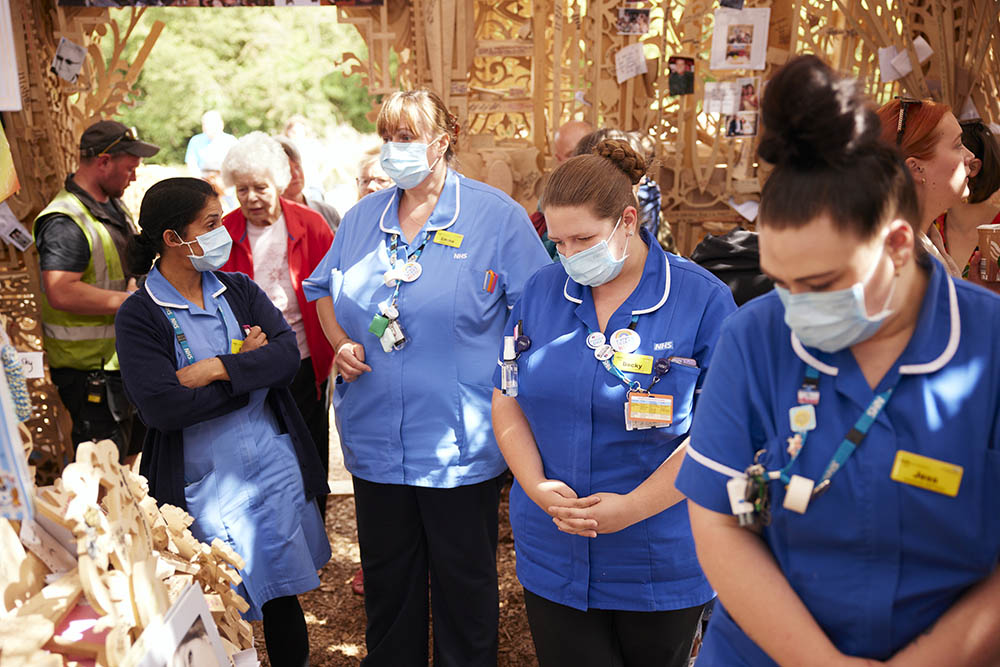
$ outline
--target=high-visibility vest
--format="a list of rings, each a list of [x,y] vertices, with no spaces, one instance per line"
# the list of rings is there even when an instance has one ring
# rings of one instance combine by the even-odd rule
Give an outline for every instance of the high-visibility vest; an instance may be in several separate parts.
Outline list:
[[[120,370],[115,347],[114,315],[83,315],[51,308],[43,289],[41,297],[44,346],[50,367],[86,370],[99,370],[103,366],[104,370]],[[73,220],[81,230],[87,240],[90,252],[89,262],[81,278],[82,282],[112,291],[125,291],[126,281],[118,251],[110,234],[103,223],[93,215],[77,196],[63,189],[35,219],[35,229],[40,219],[51,214],[62,214]]]

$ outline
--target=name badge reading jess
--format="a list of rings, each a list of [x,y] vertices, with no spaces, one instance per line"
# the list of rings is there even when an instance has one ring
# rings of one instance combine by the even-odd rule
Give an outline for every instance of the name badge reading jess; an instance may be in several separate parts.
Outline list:
[[[464,235],[444,230],[438,230],[435,234],[433,241],[438,244],[444,245],[456,248],[460,247],[464,238]]]
[[[231,339],[231,353],[236,354],[240,352],[242,348],[244,340]]]
[[[627,372],[649,374],[651,373],[654,360],[652,356],[635,354],[631,353],[616,352],[613,357],[612,362],[620,371]]]
[[[890,476],[892,480],[955,498],[958,493],[964,469],[960,466],[902,450],[898,450],[896,455]]]

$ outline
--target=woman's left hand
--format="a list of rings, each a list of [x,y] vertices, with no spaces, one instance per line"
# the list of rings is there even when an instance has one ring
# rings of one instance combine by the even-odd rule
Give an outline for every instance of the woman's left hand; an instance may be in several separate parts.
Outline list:
[[[204,387],[217,380],[225,380],[229,379],[226,369],[218,357],[213,357],[195,362],[176,371],[178,381],[184,386],[190,388]]]
[[[615,533],[635,523],[636,514],[629,495],[602,492],[586,497],[600,499],[597,503],[589,507],[583,508],[553,507],[548,510],[560,531],[587,537],[595,537],[599,534]],[[592,526],[594,521],[598,522],[595,530]]]

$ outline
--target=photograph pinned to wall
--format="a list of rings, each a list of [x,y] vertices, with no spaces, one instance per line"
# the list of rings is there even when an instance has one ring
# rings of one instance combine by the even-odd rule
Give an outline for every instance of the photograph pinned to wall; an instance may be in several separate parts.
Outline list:
[[[651,10],[648,8],[641,8],[623,7],[618,9],[618,16],[616,24],[617,31],[619,35],[645,35],[649,32],[650,26],[650,14]]]
[[[33,243],[33,237],[26,227],[18,220],[11,210],[7,202],[0,202],[0,239],[12,245],[22,252],[26,251]]]
[[[723,82],[705,82],[705,87],[703,112],[713,114],[734,115],[739,109],[740,96],[738,87],[732,80]]]
[[[694,58],[683,56],[671,56],[668,60],[668,66],[669,74],[668,78],[669,94],[673,96],[680,95],[689,95],[694,94],[694,73],[695,63]]]
[[[749,111],[741,111],[725,118],[726,137],[754,137],[757,133],[757,126],[758,116],[757,112]]]
[[[738,111],[759,111],[760,99],[759,91],[760,81],[758,77],[744,77],[736,80],[735,84],[739,93],[739,98]]]
[[[86,56],[86,48],[63,37],[60,41],[49,70],[67,82],[76,83]]]
[[[230,664],[223,647],[221,639],[204,595],[197,584],[191,584],[181,594],[165,615],[160,626],[149,626],[143,634],[153,637],[144,656],[138,663],[138,667],[222,667]]]
[[[732,9],[741,10],[744,8],[744,0],[720,0],[720,7],[728,8]]]
[[[741,10],[723,9],[716,10],[710,64],[710,69],[746,69],[761,70],[765,68],[770,8],[754,8]]]
[[[0,111],[20,111],[22,107],[21,93],[19,83],[18,63],[16,58],[14,32],[11,15],[10,0],[0,0]]]
[[[19,520],[32,519],[34,514],[32,501],[34,484],[27,467],[27,462],[14,400],[9,387],[5,373],[0,372],[0,430],[0,516],[10,519]]]

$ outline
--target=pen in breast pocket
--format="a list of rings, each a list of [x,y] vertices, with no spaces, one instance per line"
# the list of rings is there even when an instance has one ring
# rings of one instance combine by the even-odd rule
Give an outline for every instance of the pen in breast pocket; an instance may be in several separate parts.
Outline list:
[[[248,325],[243,325],[244,338],[246,338],[249,334],[252,328]]]

